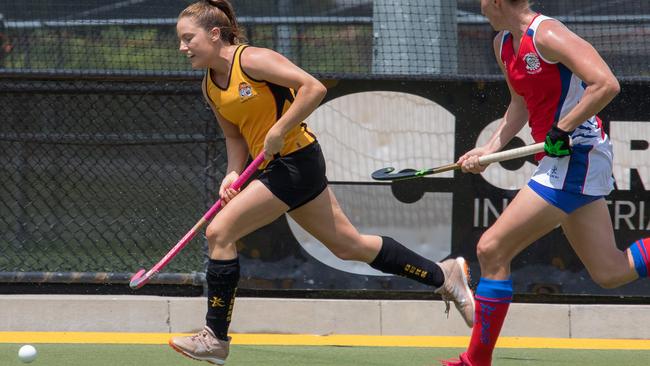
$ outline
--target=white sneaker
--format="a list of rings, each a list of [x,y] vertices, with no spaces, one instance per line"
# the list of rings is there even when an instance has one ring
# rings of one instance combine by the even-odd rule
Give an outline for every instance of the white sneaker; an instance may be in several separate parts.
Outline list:
[[[441,295],[446,304],[446,312],[448,315],[449,309],[449,301],[453,301],[456,307],[465,321],[468,327],[472,328],[474,321],[474,310],[475,306],[474,295],[469,286],[469,266],[462,256],[454,259],[448,259],[437,264],[441,267],[445,278],[443,285],[434,292]]]
[[[228,341],[224,341],[217,338],[209,327],[205,326],[198,334],[190,336],[174,337],[169,340],[169,345],[178,352],[186,356],[196,360],[206,361],[218,365],[224,365],[229,352],[230,337]]]

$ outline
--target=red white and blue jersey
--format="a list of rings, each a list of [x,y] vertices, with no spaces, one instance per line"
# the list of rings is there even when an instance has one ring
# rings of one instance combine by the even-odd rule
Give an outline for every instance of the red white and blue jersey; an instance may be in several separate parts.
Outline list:
[[[542,142],[551,127],[574,108],[579,102],[586,88],[586,84],[566,66],[558,62],[547,61],[537,49],[535,42],[535,34],[540,24],[544,21],[553,19],[538,14],[523,35],[518,49],[515,54],[512,33],[504,32],[501,40],[500,55],[509,81],[515,92],[523,97],[527,107],[532,137],[537,142]],[[592,116],[574,131],[572,137],[573,154],[569,157],[559,158],[545,157],[543,153],[535,157],[541,162],[532,179],[548,187],[588,195],[606,195],[613,189],[611,144],[603,129],[599,118]]]

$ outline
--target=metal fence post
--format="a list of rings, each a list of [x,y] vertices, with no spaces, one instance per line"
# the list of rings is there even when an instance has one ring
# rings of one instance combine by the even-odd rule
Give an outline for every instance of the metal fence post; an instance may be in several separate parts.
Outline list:
[[[375,0],[373,8],[373,74],[400,75],[427,74],[457,74],[457,69],[457,0],[411,0],[398,2],[391,0]],[[433,7],[435,11],[421,11]]]

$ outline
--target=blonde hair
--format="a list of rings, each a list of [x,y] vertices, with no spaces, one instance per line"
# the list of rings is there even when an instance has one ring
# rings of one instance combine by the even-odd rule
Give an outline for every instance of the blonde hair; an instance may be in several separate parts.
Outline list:
[[[245,43],[246,39],[243,33],[243,29],[239,26],[232,6],[228,0],[204,0],[193,3],[183,10],[179,15],[179,19],[185,17],[190,17],[194,19],[198,25],[208,31],[215,27],[219,28],[221,32],[220,38],[224,41],[233,44],[238,44]]]

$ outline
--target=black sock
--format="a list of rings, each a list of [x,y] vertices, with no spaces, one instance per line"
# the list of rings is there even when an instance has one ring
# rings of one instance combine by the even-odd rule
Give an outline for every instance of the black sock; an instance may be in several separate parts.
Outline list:
[[[412,279],[430,286],[440,287],[444,282],[444,275],[440,267],[435,263],[414,252],[391,238],[382,236],[382,246],[377,256],[369,265],[374,268],[383,272],[397,275]]]
[[[216,260],[210,259],[208,266],[206,277],[208,292],[208,308],[206,316],[206,324],[214,333],[217,338],[227,341],[228,328],[230,324],[233,307],[240,274],[239,258],[229,260]]]

